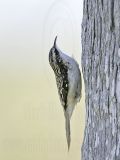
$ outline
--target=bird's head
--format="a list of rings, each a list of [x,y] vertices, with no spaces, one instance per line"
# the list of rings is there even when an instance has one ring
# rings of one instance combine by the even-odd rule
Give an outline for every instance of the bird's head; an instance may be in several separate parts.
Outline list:
[[[56,43],[57,39],[57,37],[56,35],[54,42],[54,43],[51,49],[50,48],[49,57],[49,62],[52,68],[54,69],[57,64],[58,64],[58,60],[60,60],[60,51],[57,47]]]

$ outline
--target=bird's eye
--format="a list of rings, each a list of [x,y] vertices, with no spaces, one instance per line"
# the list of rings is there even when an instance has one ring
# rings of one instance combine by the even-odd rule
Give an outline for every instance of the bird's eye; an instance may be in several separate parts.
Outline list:
[[[55,48],[53,48],[52,50],[53,54],[55,52]]]

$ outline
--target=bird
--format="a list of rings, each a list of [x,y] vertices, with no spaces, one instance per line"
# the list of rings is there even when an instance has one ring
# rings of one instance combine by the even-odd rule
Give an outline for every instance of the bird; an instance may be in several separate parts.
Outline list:
[[[68,151],[69,151],[71,140],[70,122],[72,114],[76,104],[80,101],[81,97],[82,84],[81,73],[79,66],[76,60],[73,58],[64,53],[58,47],[56,43],[57,39],[57,35],[54,40],[54,43],[52,47],[49,52],[49,63],[51,67],[54,72],[56,80],[57,87],[58,89],[58,93],[60,100],[61,104],[63,107],[63,108],[65,119],[66,137],[67,141]]]

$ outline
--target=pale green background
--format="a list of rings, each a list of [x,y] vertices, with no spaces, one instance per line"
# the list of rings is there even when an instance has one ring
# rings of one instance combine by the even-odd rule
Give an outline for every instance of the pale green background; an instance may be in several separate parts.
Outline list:
[[[8,0],[0,1],[0,160],[74,160],[80,160],[80,149],[83,139],[85,110],[84,101],[84,90],[82,94],[82,100],[76,107],[72,117],[71,126],[71,139],[72,137],[71,147],[69,153],[67,151],[67,146],[65,134],[64,114],[58,96],[53,72],[48,63],[48,56],[49,50],[53,43],[54,37],[58,34],[58,46],[64,51],[75,58],[80,64],[81,50],[81,33],[82,7],[83,3],[82,0]]]

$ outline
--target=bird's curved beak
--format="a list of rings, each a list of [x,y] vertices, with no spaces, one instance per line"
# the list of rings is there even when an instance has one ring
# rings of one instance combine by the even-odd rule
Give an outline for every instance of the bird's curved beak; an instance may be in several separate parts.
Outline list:
[[[56,35],[54,42],[54,45],[53,45],[55,49],[56,47],[57,36]]]

